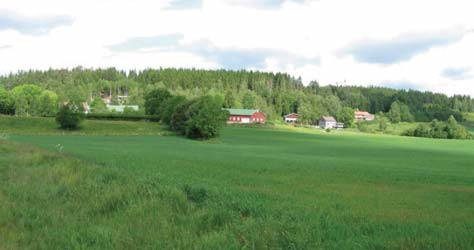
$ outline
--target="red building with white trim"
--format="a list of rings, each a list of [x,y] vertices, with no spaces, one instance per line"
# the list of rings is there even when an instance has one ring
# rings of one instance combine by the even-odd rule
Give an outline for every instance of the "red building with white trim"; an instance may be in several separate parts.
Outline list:
[[[265,124],[266,122],[266,117],[264,113],[259,110],[241,109],[226,109],[229,113],[228,123],[239,123],[243,124],[254,123],[260,123]]]

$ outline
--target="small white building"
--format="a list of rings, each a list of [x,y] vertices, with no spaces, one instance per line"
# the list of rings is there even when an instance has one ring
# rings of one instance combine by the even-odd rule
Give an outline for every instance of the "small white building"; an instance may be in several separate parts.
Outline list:
[[[294,123],[298,121],[298,114],[294,113],[290,113],[292,114],[285,115],[284,118],[285,122],[292,123]]]
[[[323,116],[319,121],[319,127],[323,129],[329,129],[336,128],[337,126],[337,122],[335,118],[331,116]]]

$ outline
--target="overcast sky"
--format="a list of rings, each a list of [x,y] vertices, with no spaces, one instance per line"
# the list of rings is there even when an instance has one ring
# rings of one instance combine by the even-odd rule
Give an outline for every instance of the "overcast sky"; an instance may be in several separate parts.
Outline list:
[[[472,0],[396,0],[390,1],[376,0],[189,0],[16,0],[0,2],[0,73],[4,74],[18,70],[74,67],[80,65],[87,67],[114,67],[125,70],[164,67],[247,69],[287,72],[295,76],[301,76],[305,83],[315,79],[321,84],[376,85],[434,91],[449,94],[474,94],[474,20]]]

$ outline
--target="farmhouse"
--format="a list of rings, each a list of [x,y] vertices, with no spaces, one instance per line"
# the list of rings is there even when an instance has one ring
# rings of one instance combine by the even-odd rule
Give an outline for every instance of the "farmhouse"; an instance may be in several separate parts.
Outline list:
[[[364,111],[360,111],[358,110],[354,112],[354,116],[355,120],[360,120],[358,121],[365,120],[370,121],[374,120],[375,116],[374,115],[369,113],[369,112]]]
[[[337,122],[335,118],[331,116],[323,116],[319,121],[319,127],[325,129],[336,128],[337,124]]]
[[[241,124],[250,123],[266,123],[266,117],[264,113],[257,109],[224,109],[228,111],[229,111],[229,117],[227,122],[230,123],[243,123]]]
[[[298,114],[294,113],[290,113],[292,114],[285,115],[284,118],[285,122],[297,122],[298,120]]]

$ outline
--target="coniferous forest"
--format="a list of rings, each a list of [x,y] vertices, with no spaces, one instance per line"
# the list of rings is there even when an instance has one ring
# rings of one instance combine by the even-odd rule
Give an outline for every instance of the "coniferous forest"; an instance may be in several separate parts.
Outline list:
[[[121,71],[114,68],[102,69],[89,69],[77,67],[71,70],[66,69],[41,71],[23,71],[0,77],[0,113],[23,115],[21,114],[47,115],[57,112],[55,103],[66,101],[92,103],[102,94],[110,95],[114,104],[122,104],[139,105],[143,113],[146,94],[157,88],[165,88],[174,95],[191,99],[206,95],[220,95],[224,100],[224,107],[260,109],[267,114],[269,120],[280,119],[281,115],[294,112],[300,114],[300,120],[307,123],[314,123],[323,115],[342,116],[344,108],[365,110],[375,114],[385,113],[392,122],[407,121],[429,122],[435,119],[445,121],[452,115],[459,121],[463,120],[462,113],[474,111],[474,101],[471,97],[458,95],[449,97],[443,94],[410,90],[399,90],[382,87],[338,86],[320,86],[317,81],[311,81],[306,87],[300,79],[284,73],[273,73],[250,71],[209,70],[187,69],[148,69],[140,71]],[[26,98],[17,98],[21,96],[35,96],[34,102]],[[119,100],[118,96],[128,96]]]

